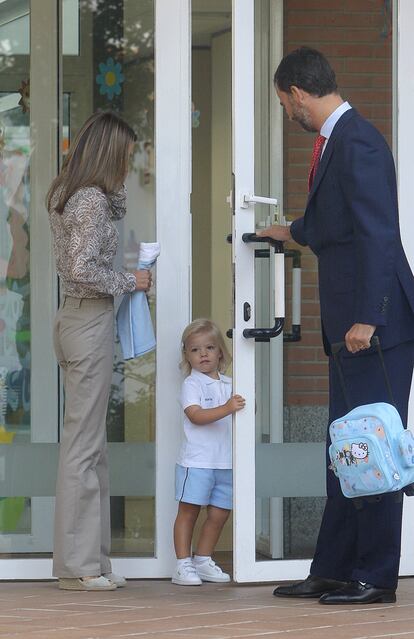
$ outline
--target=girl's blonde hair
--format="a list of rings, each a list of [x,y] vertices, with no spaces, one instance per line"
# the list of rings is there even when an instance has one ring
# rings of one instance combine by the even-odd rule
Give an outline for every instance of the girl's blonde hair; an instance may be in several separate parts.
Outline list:
[[[191,366],[186,357],[186,344],[189,338],[195,334],[204,333],[210,334],[216,342],[221,351],[221,355],[218,368],[220,372],[225,372],[231,362],[231,356],[227,348],[220,330],[214,322],[205,318],[201,318],[193,321],[186,327],[182,335],[181,354],[182,358],[179,367],[186,377],[191,373]]]
[[[46,199],[46,206],[50,212],[53,197],[56,193],[57,203],[53,202],[53,208],[61,214],[68,200],[79,188],[91,186],[100,187],[105,194],[118,191],[122,186],[128,170],[129,154],[129,145],[137,140],[137,136],[131,127],[117,114],[111,111],[103,111],[94,114],[88,118],[79,131],[71,144],[60,173],[53,181],[49,189]]]

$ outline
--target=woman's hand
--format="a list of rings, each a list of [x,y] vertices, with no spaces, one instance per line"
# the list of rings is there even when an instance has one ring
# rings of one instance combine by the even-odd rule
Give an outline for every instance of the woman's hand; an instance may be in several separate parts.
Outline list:
[[[375,331],[376,327],[372,325],[365,324],[359,323],[355,323],[351,328],[345,335],[345,342],[347,350],[352,353],[356,353],[359,351],[364,350],[370,347],[370,342],[371,338]]]
[[[270,237],[275,240],[280,241],[288,241],[292,239],[289,226],[275,225],[271,226],[259,231],[255,231],[257,236],[266,237]]]
[[[139,291],[143,291],[147,292],[150,288],[152,284],[152,273],[148,270],[138,270],[134,272],[136,282],[136,286],[135,290]]]

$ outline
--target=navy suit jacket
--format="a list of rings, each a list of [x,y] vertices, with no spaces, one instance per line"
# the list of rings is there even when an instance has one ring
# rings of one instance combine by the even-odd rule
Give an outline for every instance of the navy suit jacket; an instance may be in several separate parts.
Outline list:
[[[357,322],[374,325],[384,349],[414,338],[414,279],[401,242],[398,215],[397,189],[393,157],[385,140],[375,127],[359,115],[355,109],[350,109],[343,114],[337,122],[329,139],[318,167],[309,196],[304,216],[291,224],[291,233],[294,240],[302,245],[308,245],[318,258],[320,303],[323,339],[326,354],[330,354],[330,344],[344,340],[346,332]]]

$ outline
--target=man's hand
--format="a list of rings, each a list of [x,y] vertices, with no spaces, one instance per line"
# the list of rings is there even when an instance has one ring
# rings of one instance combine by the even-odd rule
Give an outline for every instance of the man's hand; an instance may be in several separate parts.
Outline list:
[[[370,340],[375,331],[376,327],[372,325],[365,324],[359,323],[355,323],[351,328],[345,335],[345,342],[347,350],[352,353],[356,353],[362,350],[364,350],[370,347]]]
[[[266,237],[270,237],[278,241],[288,241],[292,239],[289,226],[273,225],[264,229],[256,232],[256,236]]]

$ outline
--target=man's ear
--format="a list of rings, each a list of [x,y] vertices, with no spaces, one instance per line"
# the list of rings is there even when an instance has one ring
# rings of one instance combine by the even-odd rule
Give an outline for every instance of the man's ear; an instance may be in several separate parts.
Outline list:
[[[302,89],[294,85],[293,84],[290,88],[290,93],[294,102],[295,102],[302,105],[306,100],[307,95],[308,97],[308,93]]]

